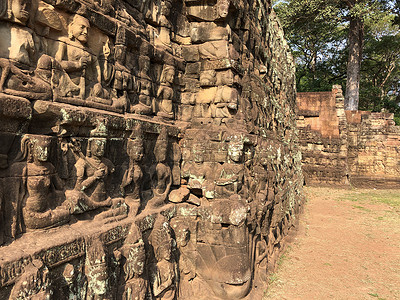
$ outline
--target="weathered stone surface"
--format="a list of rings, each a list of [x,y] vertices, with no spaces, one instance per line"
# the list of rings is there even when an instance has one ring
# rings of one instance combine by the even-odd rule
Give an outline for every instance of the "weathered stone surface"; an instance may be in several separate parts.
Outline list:
[[[265,288],[267,272],[272,271],[289,231],[294,227],[302,204],[302,179],[294,111],[295,105],[294,64],[270,2],[228,1],[175,1],[9,0],[0,3],[0,197],[0,299],[195,299],[202,297],[213,299],[259,299]]]
[[[395,187],[400,185],[400,176],[398,164],[399,160],[398,148],[400,144],[400,127],[394,125],[393,114],[383,113],[373,113],[365,111],[344,111],[342,90],[340,86],[334,86],[331,92],[305,93],[298,93],[297,98],[298,113],[297,124],[299,129],[302,154],[303,168],[306,184],[333,184],[372,187]]]

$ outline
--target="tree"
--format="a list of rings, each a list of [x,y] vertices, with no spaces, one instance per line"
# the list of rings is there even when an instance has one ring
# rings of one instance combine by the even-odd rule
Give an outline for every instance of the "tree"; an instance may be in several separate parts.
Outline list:
[[[390,14],[380,18],[379,20],[366,21],[364,43],[363,65],[361,70],[362,76],[360,87],[360,108],[363,109],[375,111],[386,109],[398,115],[400,114],[399,100],[400,86],[400,35],[399,26],[395,23],[396,14]]]
[[[391,5],[391,1],[365,0],[291,0],[278,3],[276,7],[277,12],[287,33],[287,37],[297,59],[300,71],[309,70],[308,77],[316,75],[318,63],[327,71],[331,71],[326,83],[343,83],[343,79],[346,78],[345,108],[349,110],[358,110],[362,55],[364,36],[364,25],[367,20],[380,19],[386,12],[387,5]],[[347,51],[347,65],[343,74],[343,55]],[[347,31],[347,38],[342,34]],[[299,82],[301,90],[301,78]],[[298,72],[300,76],[304,75]]]

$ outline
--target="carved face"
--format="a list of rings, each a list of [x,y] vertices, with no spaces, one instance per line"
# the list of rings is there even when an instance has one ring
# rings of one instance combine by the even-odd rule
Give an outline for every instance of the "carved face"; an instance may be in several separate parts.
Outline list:
[[[87,43],[88,39],[88,29],[90,28],[90,24],[88,20],[85,18],[81,16],[77,15],[75,15],[73,19],[72,23],[70,26],[70,36],[71,36],[77,40],[84,44]]]
[[[171,240],[166,240],[160,245],[159,245],[157,250],[156,251],[157,260],[161,260],[163,259],[168,261],[171,259],[172,251],[172,247]]]
[[[46,138],[35,138],[33,141],[33,156],[37,161],[41,161],[44,162],[48,160],[50,147],[51,140]]]
[[[112,50],[112,46],[110,40],[111,39],[107,39],[107,40],[103,45],[102,49],[102,53],[104,56],[104,57],[108,58],[111,54]]]
[[[190,236],[190,233],[188,229],[187,228],[183,228],[179,230],[178,231],[176,238],[176,241],[179,247],[184,247],[188,244]]]
[[[218,12],[219,16],[223,18],[227,17],[229,11],[230,1],[231,0],[218,0],[217,5]]]
[[[199,163],[203,163],[204,161],[204,154],[205,150],[203,146],[198,144],[195,144],[192,150],[193,154],[193,161]]]
[[[174,69],[170,68],[168,70],[167,68],[164,79],[166,83],[171,83],[172,85],[174,78]]]
[[[143,157],[143,146],[140,141],[133,140],[129,139],[128,142],[127,149],[129,157],[133,159],[135,161],[140,161]]]
[[[30,14],[31,4],[31,0],[13,0],[12,3],[12,12],[16,20],[17,20],[23,24],[26,24],[29,18]]]
[[[165,16],[169,16],[171,7],[173,5],[168,1],[163,1],[162,0],[161,5],[160,13]]]
[[[92,155],[97,157],[101,157],[104,155],[105,151],[106,143],[106,139],[102,138],[95,138],[91,140],[91,153]]]
[[[245,161],[246,163],[250,163],[252,160],[254,156],[254,149],[251,145],[251,147],[246,148],[244,155],[245,157]]]
[[[229,144],[228,150],[228,154],[231,160],[235,162],[240,162],[241,159],[243,154],[243,143],[236,141],[231,141]]]

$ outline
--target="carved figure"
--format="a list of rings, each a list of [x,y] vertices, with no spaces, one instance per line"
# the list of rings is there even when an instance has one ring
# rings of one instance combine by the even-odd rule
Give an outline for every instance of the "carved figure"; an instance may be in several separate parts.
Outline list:
[[[153,192],[153,198],[149,200],[147,206],[151,208],[157,207],[163,205],[169,193],[172,183],[172,173],[170,167],[166,164],[167,159],[168,143],[168,135],[167,130],[164,126],[160,132],[154,150],[154,154],[157,162],[156,166],[152,168],[151,172],[152,176]]]
[[[214,191],[215,187],[214,183],[215,171],[208,163],[204,162],[205,146],[206,136],[200,134],[199,137],[198,142],[195,142],[192,149],[192,157],[191,162],[185,163],[183,167],[183,177],[187,178],[188,182],[187,186],[193,193],[197,194],[201,191],[202,196],[210,199],[214,197]]]
[[[131,107],[131,112],[147,115],[151,114],[153,109],[152,108],[153,85],[149,74],[150,70],[150,59],[145,56],[139,56],[138,61],[139,68],[139,72],[138,77],[136,83],[136,88],[138,95],[138,103],[132,106]]]
[[[129,158],[129,162],[124,162],[122,169],[124,173],[121,185],[121,190],[122,194],[125,198],[125,202],[129,205],[129,214],[135,216],[140,208],[141,200],[141,194],[143,182],[143,172],[141,168],[140,163],[143,157],[143,148],[142,131],[140,126],[137,126],[132,132],[130,137],[127,142],[127,150]]]
[[[113,79],[114,97],[118,98],[113,100],[113,107],[122,107],[124,112],[130,109],[130,99],[129,95],[134,91],[133,84],[134,86],[133,78],[129,70],[126,66],[126,46],[120,45],[116,45],[115,48],[114,59],[115,57],[115,64],[108,67],[109,70],[113,69],[113,76],[110,76],[109,83],[110,85]],[[105,45],[102,49],[106,49]],[[104,74],[104,68],[102,68],[103,72]]]
[[[188,226],[181,222],[182,223],[177,222],[176,225],[178,225],[176,228],[174,227],[176,238],[177,247],[179,251],[179,258],[178,258],[180,274],[179,281],[179,295],[186,299],[188,299],[194,296],[189,284],[188,283],[194,279],[196,275],[195,270],[194,264],[189,255],[190,252],[194,253],[194,248],[189,246],[188,244],[190,240],[190,232]]]
[[[51,98],[51,89],[50,84],[44,81],[35,73],[32,77],[32,71],[39,55],[39,41],[37,37],[31,29],[25,26],[31,21],[32,7],[31,1],[21,0],[10,0],[8,4],[9,8],[9,19],[17,24],[5,23],[0,28],[0,35],[5,39],[0,45],[0,67],[1,71],[0,78],[0,92],[31,99],[41,99],[45,100]]]
[[[157,262],[153,266],[150,278],[153,294],[156,299],[171,300],[175,299],[177,287],[176,263],[172,252],[173,240],[171,236],[171,229],[168,221],[163,215],[158,215],[154,225],[152,233],[150,234],[149,241],[153,247],[155,256]]]
[[[160,14],[158,19],[158,23],[160,26],[158,34],[158,38],[155,39],[155,45],[170,47],[171,44],[170,39],[170,31],[172,26],[170,21],[169,18],[172,5],[171,1],[166,1],[164,0],[160,2]]]
[[[106,254],[104,247],[102,243],[99,238],[86,238],[86,249],[85,272],[88,282],[88,287],[87,292],[86,299],[91,300],[102,300],[109,299],[109,289],[108,270]]]
[[[163,117],[171,119],[173,118],[173,98],[174,92],[172,86],[174,80],[175,72],[175,67],[168,65],[164,65],[160,79],[160,87],[158,88],[157,97],[158,100],[157,105],[157,115]]]
[[[86,294],[87,290],[87,283],[86,278],[82,271],[81,266],[76,269],[73,264],[67,263],[64,268],[64,270],[62,273],[62,278],[64,279],[62,291],[62,295],[63,299],[85,299]]]
[[[218,196],[218,198],[229,198],[230,196],[237,195],[242,192],[242,190],[244,179],[244,166],[241,162],[243,155],[243,151],[244,145],[242,140],[240,136],[233,136],[229,142],[228,147],[228,153],[227,162],[223,164],[218,172],[219,175],[216,180],[216,193]]]
[[[74,207],[73,209],[74,213],[81,213],[85,211],[107,206],[111,206],[112,202],[111,198],[107,191],[106,182],[109,175],[114,172],[115,169],[113,163],[104,156],[106,144],[107,129],[104,123],[99,122],[97,127],[91,131],[91,137],[88,141],[87,152],[86,156],[81,155],[75,165],[77,178],[75,188],[74,190],[68,193]]]
[[[28,264],[25,268],[23,273],[12,289],[9,299],[36,299],[41,300],[50,299],[52,293],[50,289],[49,281],[48,276],[48,269],[39,259],[35,259]]]
[[[89,21],[85,18],[77,14],[69,19],[68,34],[68,39],[62,38],[55,57],[60,63],[63,68],[68,74],[74,84],[80,87],[79,98],[86,99],[86,88],[93,85],[93,96],[96,97],[103,98],[104,91],[101,85],[101,69],[98,61],[89,48],[87,48],[88,36],[90,25]]]
[[[20,176],[19,188],[19,192],[11,193],[18,199],[15,199],[13,221],[12,236],[15,237],[19,221],[18,220],[19,212],[22,208],[24,223],[27,228],[34,229],[60,225],[69,221],[70,215],[69,209],[62,205],[65,198],[63,184],[56,171],[52,163],[48,161],[50,150],[51,137],[38,135],[25,135],[21,141],[21,148],[22,154],[18,160],[27,159],[27,162],[18,162],[13,164],[10,168],[10,175],[16,177]],[[14,180],[10,177],[9,180]]]
[[[125,282],[122,293],[122,300],[128,300],[133,299],[142,300],[146,299],[146,296],[148,288],[148,282],[145,276],[145,270],[146,256],[143,239],[140,230],[136,224],[132,223],[127,237],[121,250],[122,255],[126,258],[123,268],[125,277],[124,278]]]

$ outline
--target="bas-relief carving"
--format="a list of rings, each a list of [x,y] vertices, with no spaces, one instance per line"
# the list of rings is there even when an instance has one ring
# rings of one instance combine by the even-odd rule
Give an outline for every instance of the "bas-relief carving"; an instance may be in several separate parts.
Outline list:
[[[8,220],[8,225],[11,237],[15,238],[18,234],[23,232],[25,226],[29,229],[35,229],[59,225],[68,222],[70,214],[69,209],[64,204],[65,199],[63,183],[56,172],[54,165],[49,161],[51,137],[36,135],[25,135],[21,142],[21,162],[16,162],[11,165],[9,169],[9,176],[5,178],[5,182],[9,183],[11,188],[8,193],[12,202],[8,204],[7,210]]]
[[[112,201],[108,191],[107,190],[107,180],[110,174],[115,171],[115,167],[111,161],[104,157],[105,152],[107,132],[104,124],[100,122],[96,128],[91,131],[91,137],[88,141],[87,154],[85,157],[82,153],[75,165],[76,173],[76,182],[75,189],[67,193],[72,209],[72,213],[80,213],[102,207],[108,207],[112,205]]]
[[[141,194],[143,189],[143,173],[141,165],[141,161],[143,157],[144,152],[143,145],[143,134],[142,130],[140,126],[135,127],[127,141],[127,151],[129,158],[129,162],[124,162],[122,166],[123,174],[123,178],[121,184],[121,192],[125,199],[125,201],[129,207],[129,215],[135,216],[139,210],[142,204],[143,195]]]
[[[174,80],[175,72],[175,67],[168,65],[164,65],[162,71],[160,79],[160,85],[157,92],[157,103],[156,107],[157,115],[166,118],[173,119],[173,102],[174,92],[172,86]]]
[[[102,76],[106,81],[109,75],[107,70],[103,69],[103,76],[97,56],[95,56],[87,45],[90,26],[89,20],[77,14],[70,17],[68,28],[68,38],[61,37],[59,46],[55,55],[56,60],[60,63],[62,67],[67,73],[72,82],[79,88],[78,97],[84,100],[89,96],[92,101],[102,103],[108,105],[112,104],[107,91],[101,86]],[[109,48],[103,50],[104,59],[106,59],[107,52],[111,50]],[[103,64],[103,68],[108,67],[107,63]],[[103,48],[108,46],[107,43]]]
[[[38,68],[33,72],[36,66],[37,58],[42,54],[43,50],[40,46],[39,38],[31,28],[34,21],[33,7],[31,1],[19,0],[8,1],[8,13],[7,22],[1,21],[0,34],[4,42],[0,46],[0,65],[1,69],[0,82],[0,92],[17,96],[25,97],[31,99],[51,99],[51,88],[49,84],[42,75]]]
[[[148,283],[145,265],[146,265],[146,255],[144,242],[140,230],[136,224],[132,223],[129,233],[120,251],[125,259],[123,270],[124,279],[123,283],[119,288],[119,295],[123,300],[134,299],[142,300],[146,299],[146,295],[148,294]]]
[[[35,259],[27,265],[24,270],[24,274],[20,277],[18,281],[14,286],[12,290],[10,295],[10,299],[50,299],[52,292],[50,288],[50,284],[48,276],[49,271],[42,261]]]
[[[167,164],[168,146],[169,146],[168,139],[168,134],[167,130],[164,126],[160,132],[155,145],[154,149],[154,153],[156,164],[152,166],[151,170],[150,170],[152,186],[153,197],[147,202],[147,208],[154,208],[159,207],[165,204],[172,184],[172,174],[170,166]]]
[[[107,258],[104,246],[101,241],[97,238],[87,238],[86,243],[86,248],[85,273],[88,282],[87,286],[87,290],[86,299],[96,300],[105,299],[109,299],[111,292],[111,288],[109,284],[109,275],[108,271]]]
[[[153,296],[157,299],[172,300],[176,298],[178,280],[177,269],[177,265],[174,258],[173,247],[172,230],[167,219],[161,214],[157,216],[153,229],[149,238],[149,242],[153,248],[155,257],[155,262],[151,265],[150,278],[151,285]]]
[[[255,143],[242,130],[255,134],[268,127],[271,117],[263,106],[266,99],[266,89],[258,75],[242,81],[243,72],[251,73],[259,64],[245,46],[236,41],[238,32],[234,32],[238,26],[246,33],[245,25],[235,25],[227,16],[237,11],[236,4],[223,0],[214,4],[187,0],[186,12],[178,12],[171,1],[132,3],[117,1],[62,1],[54,7],[41,1],[29,8],[30,3],[22,0],[9,0],[10,5],[0,4],[1,34],[19,42],[20,47],[13,52],[0,46],[0,92],[33,100],[50,100],[91,108],[82,108],[82,116],[75,118],[62,111],[63,121],[57,121],[60,130],[45,131],[61,135],[58,141],[43,135],[26,134],[21,140],[22,154],[26,161],[12,162],[7,156],[8,150],[0,152],[11,163],[0,170],[0,215],[7,216],[4,233],[0,233],[0,244],[19,237],[24,242],[23,232],[56,226],[55,233],[77,225],[95,227],[100,232],[87,237],[85,229],[79,234],[85,239],[70,242],[78,251],[62,246],[50,250],[41,258],[62,286],[62,296],[80,299],[192,299],[203,293],[225,299],[242,298],[249,292],[253,279],[267,269],[270,255],[275,255],[290,222],[282,217],[283,204],[276,202],[277,180],[273,181],[279,161],[272,161],[263,139]],[[94,121],[92,108],[143,115],[137,119],[148,129],[101,122],[89,133]],[[169,139],[165,123],[176,129],[175,121],[180,118],[178,138]],[[186,30],[176,29],[176,13],[188,23]],[[14,294],[20,294],[22,277],[14,276]],[[210,133],[210,125],[204,124],[224,125],[219,134]],[[231,60],[245,60],[246,71],[234,66]],[[32,294],[48,291],[47,284],[32,288]],[[189,108],[190,116],[179,116],[182,103]],[[182,74],[183,67],[178,64],[180,53],[186,60],[186,73]],[[187,128],[199,128],[192,139],[187,138]],[[116,26],[113,34],[106,26],[108,21]],[[46,269],[35,262],[35,268],[44,274]],[[10,182],[19,184],[5,191]],[[251,33],[252,42],[261,41]],[[53,155],[55,145],[61,155]],[[138,117],[126,114],[125,119]],[[103,113],[112,120],[111,113]],[[82,149],[76,141],[82,141]]]

